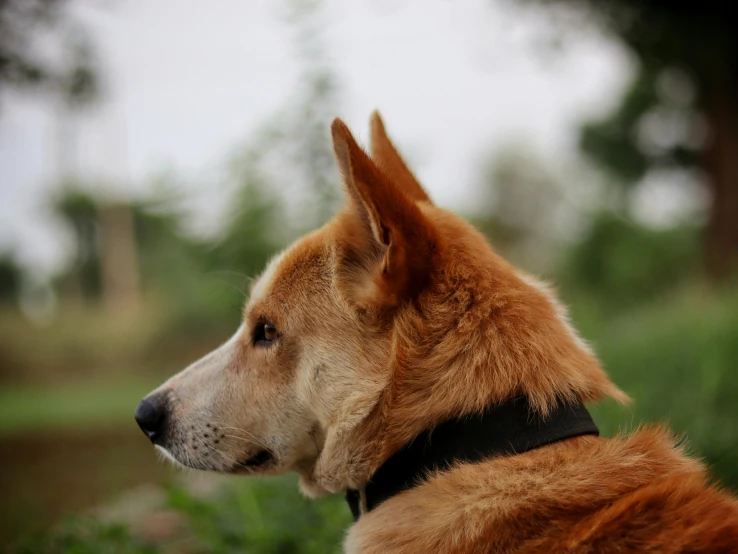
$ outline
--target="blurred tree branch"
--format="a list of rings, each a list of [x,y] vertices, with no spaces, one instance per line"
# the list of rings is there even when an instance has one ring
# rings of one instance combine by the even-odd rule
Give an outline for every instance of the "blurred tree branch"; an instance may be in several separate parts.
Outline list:
[[[738,265],[738,32],[738,13],[730,3],[714,0],[696,3],[664,0],[562,0],[555,1],[523,0],[541,9],[555,10],[563,7],[577,11],[578,19],[594,22],[620,39],[633,53],[639,62],[638,75],[612,114],[601,120],[584,124],[581,136],[581,148],[590,157],[625,185],[637,185],[649,171],[661,168],[700,169],[704,174],[712,198],[703,243],[705,265],[709,274],[716,279],[726,278]]]
[[[0,0],[0,93],[5,89],[48,92],[59,95],[72,106],[79,106],[95,100],[100,93],[99,69],[94,57],[91,43],[84,31],[70,20],[65,10],[67,2],[63,0]]]

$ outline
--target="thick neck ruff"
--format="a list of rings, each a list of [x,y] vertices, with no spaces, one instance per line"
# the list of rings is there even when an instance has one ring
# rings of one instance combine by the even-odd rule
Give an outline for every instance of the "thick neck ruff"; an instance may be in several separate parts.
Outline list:
[[[490,407],[480,414],[466,416],[445,421],[433,429],[425,431],[383,463],[371,478],[363,490],[347,490],[346,498],[355,520],[384,501],[423,482],[429,473],[445,470],[458,462],[475,463],[488,458],[521,453],[562,440],[583,435],[598,435],[599,431],[585,407],[580,402],[570,403],[560,402],[545,419],[534,411],[524,397],[517,397],[502,404]]]

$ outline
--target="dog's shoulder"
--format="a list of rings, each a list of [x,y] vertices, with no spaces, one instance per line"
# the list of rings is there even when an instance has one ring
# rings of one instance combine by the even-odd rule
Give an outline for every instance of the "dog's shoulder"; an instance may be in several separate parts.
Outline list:
[[[591,552],[672,551],[727,552],[728,545],[738,544],[738,503],[728,495],[708,485],[704,466],[684,453],[667,432],[657,427],[610,439],[581,437],[519,455],[495,459],[479,464],[461,464],[446,472],[431,476],[424,484],[398,495],[362,517],[349,532],[345,550],[352,553],[437,552],[451,553],[488,552]]]

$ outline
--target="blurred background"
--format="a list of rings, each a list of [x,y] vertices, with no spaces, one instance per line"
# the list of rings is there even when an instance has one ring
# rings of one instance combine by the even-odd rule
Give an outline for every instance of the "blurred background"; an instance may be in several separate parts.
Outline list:
[[[555,283],[577,326],[595,348],[614,381],[635,399],[627,409],[606,403],[593,411],[604,435],[630,429],[645,421],[667,421],[728,487],[738,489],[738,78],[738,21],[724,2],[682,3],[664,0],[428,0],[304,0],[199,2],[178,0],[1,0],[0,5],[0,486],[0,548],[12,552],[308,553],[337,551],[350,514],[339,497],[311,503],[298,495],[295,479],[227,479],[177,472],[160,462],[132,419],[136,403],[147,391],[224,340],[237,327],[247,285],[275,250],[328,219],[342,200],[327,130],[333,117],[340,116],[366,138],[369,112],[379,107],[391,134],[436,202],[474,221],[498,251],[523,268]]]

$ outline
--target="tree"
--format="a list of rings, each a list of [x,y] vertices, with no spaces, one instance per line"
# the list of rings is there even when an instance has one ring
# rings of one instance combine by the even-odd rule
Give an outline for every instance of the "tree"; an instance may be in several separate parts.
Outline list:
[[[49,91],[62,96],[67,102],[77,105],[87,103],[94,99],[99,92],[98,71],[90,43],[85,33],[68,18],[64,10],[66,2],[62,0],[0,0],[0,92],[7,88]],[[46,41],[50,39],[59,46],[55,59],[42,55],[37,43],[42,35]]]
[[[252,143],[248,156],[253,165],[280,167],[280,173],[286,181],[281,190],[291,188],[290,194],[299,197],[300,212],[298,216],[303,229],[316,227],[326,222],[336,210],[339,198],[332,144],[327,123],[338,113],[341,102],[339,80],[325,48],[323,32],[325,26],[321,0],[285,0],[282,6],[285,20],[293,34],[292,43],[301,68],[296,85],[285,106],[270,119]]]
[[[506,258],[532,271],[543,272],[551,270],[556,262],[561,246],[578,233],[587,218],[587,213],[600,208],[592,199],[599,190],[595,188],[589,175],[583,175],[573,168],[556,168],[527,147],[521,144],[509,143],[484,161],[480,177],[483,193],[481,204],[484,210],[473,217],[474,223]]]
[[[95,302],[101,294],[100,253],[100,230],[98,218],[98,202],[88,194],[73,189],[67,188],[54,202],[53,208],[56,213],[72,229],[74,241],[74,254],[70,271],[61,278],[61,285],[67,292],[79,297],[89,303]]]
[[[338,77],[329,62],[323,40],[322,2],[318,0],[290,0],[287,4],[290,10],[287,18],[295,34],[294,45],[303,69],[299,77],[302,89],[295,100],[293,125],[289,132],[294,138],[294,157],[315,200],[316,223],[321,224],[328,220],[335,211],[339,188],[336,183],[333,150],[326,123],[334,118],[339,105],[339,92]]]
[[[245,287],[244,279],[254,278],[263,268],[271,256],[284,245],[286,237],[280,228],[274,223],[284,219],[278,197],[269,193],[271,182],[260,166],[262,151],[258,149],[249,151],[241,158],[232,161],[232,177],[237,187],[237,193],[226,216],[226,225],[222,236],[212,250],[210,266],[221,271],[226,270],[239,276],[238,287]]]
[[[19,294],[22,278],[22,270],[18,265],[12,253],[8,252],[0,252],[0,304],[4,304],[17,301]]]
[[[717,0],[701,2],[676,2],[668,0],[561,0],[554,2],[528,0],[545,9],[573,8],[580,17],[593,21],[618,37],[634,54],[639,63],[638,75],[612,114],[601,120],[584,125],[581,136],[581,149],[625,185],[637,186],[649,172],[667,169],[700,170],[704,175],[711,199],[703,241],[704,261],[708,274],[717,279],[726,278],[738,265],[738,100],[738,13],[730,3]]]

